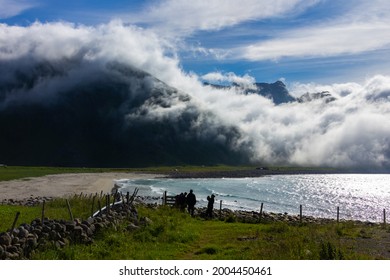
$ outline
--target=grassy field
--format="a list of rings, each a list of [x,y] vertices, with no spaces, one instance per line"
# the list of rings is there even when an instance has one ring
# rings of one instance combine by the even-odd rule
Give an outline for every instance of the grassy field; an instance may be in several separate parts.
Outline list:
[[[282,222],[251,224],[235,222],[231,220],[206,220],[199,218],[192,218],[188,214],[169,207],[160,207],[156,209],[143,207],[138,207],[139,217],[147,217],[152,220],[152,224],[130,232],[126,230],[128,224],[124,222],[115,229],[111,228],[99,232],[91,245],[74,244],[61,249],[54,247],[47,248],[34,254],[33,259],[72,259],[79,260],[90,259],[94,260],[107,259],[185,260],[232,259],[244,260],[261,259],[277,259],[290,260],[313,259],[389,259],[390,230],[379,225],[356,224],[352,222],[332,223],[325,225],[310,224],[296,225],[290,225]],[[41,206],[29,207],[0,205],[0,211],[2,218],[0,225],[0,232],[10,228],[16,212],[21,212],[18,224],[25,222],[28,223],[41,216]],[[69,219],[65,199],[57,199],[47,203],[45,217],[53,219]],[[90,214],[91,199],[75,197],[69,198],[74,216],[86,219]]]
[[[223,171],[246,170],[251,170],[255,168],[252,166],[228,166],[224,165],[206,166],[165,166],[149,167],[127,168],[87,168],[65,167],[44,167],[22,166],[0,166],[0,181],[4,181],[18,179],[26,179],[30,177],[38,177],[47,175],[71,173],[91,173],[114,172],[142,172],[162,174],[166,174],[174,171],[189,172],[206,172]]]
[[[223,165],[201,166],[182,165],[184,166],[166,166],[127,168],[83,168],[61,167],[40,167],[18,166],[10,166],[0,167],[0,181],[2,181],[32,177],[37,177],[46,175],[70,173],[90,173],[113,172],[143,172],[165,174],[175,171],[197,173],[217,172],[224,171],[254,170],[257,166],[246,165],[248,166],[231,166]],[[281,167],[276,166],[267,168],[271,171],[289,172],[300,171],[304,170],[308,171],[313,170],[325,171],[327,170],[332,171],[331,169],[317,168],[293,167]]]
[[[25,223],[29,223],[33,220],[37,218],[41,218],[42,214],[42,205],[32,206],[1,205],[0,206],[0,213],[1,217],[0,224],[0,232],[3,232],[11,228],[12,225],[17,212],[20,212],[17,225]],[[69,214],[65,198],[59,198],[45,203],[45,217],[52,219],[65,219],[65,220],[69,219]],[[89,217],[91,214],[92,197],[80,197],[77,195],[68,198],[74,217],[85,219]],[[94,211],[98,211],[97,203],[95,203]],[[105,204],[102,202],[103,206]]]
[[[140,216],[149,217],[153,222],[152,224],[133,232],[125,231],[126,223],[122,224],[116,230],[112,229],[101,232],[96,238],[94,243],[90,245],[74,245],[62,249],[52,248],[36,254],[34,259],[113,259],[182,260],[209,260],[233,259],[242,260],[273,259],[291,260],[314,259],[385,259],[389,257],[388,251],[383,246],[388,240],[389,231],[379,226],[373,226],[357,225],[351,222],[347,222],[339,224],[317,225],[313,224],[294,226],[279,222],[263,224],[250,224],[213,220],[205,220],[198,218],[192,218],[187,214],[171,208],[162,207],[158,209],[143,208],[139,209]],[[377,246],[372,244],[382,244]]]

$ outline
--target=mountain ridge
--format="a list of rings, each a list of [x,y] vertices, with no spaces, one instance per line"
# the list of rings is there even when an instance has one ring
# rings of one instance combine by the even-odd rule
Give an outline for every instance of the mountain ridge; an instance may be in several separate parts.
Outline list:
[[[204,85],[212,87],[218,89],[230,89],[235,88],[244,93],[245,94],[256,94],[264,97],[269,99],[276,105],[292,102],[297,102],[301,103],[310,102],[316,100],[322,100],[326,103],[328,103],[336,100],[336,98],[334,97],[327,91],[315,93],[311,93],[307,92],[299,97],[295,97],[290,94],[285,84],[281,81],[277,81],[273,83],[257,82],[249,85],[245,84],[233,83],[230,85],[221,85],[205,82]]]

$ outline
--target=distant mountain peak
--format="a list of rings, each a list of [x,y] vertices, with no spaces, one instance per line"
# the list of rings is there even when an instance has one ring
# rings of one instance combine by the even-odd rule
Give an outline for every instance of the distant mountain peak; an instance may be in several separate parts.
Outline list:
[[[273,83],[257,83],[255,84],[258,90],[258,94],[259,94],[268,98],[272,100],[277,105],[284,103],[293,102],[295,101],[295,97],[291,96],[285,84],[281,81],[277,81]]]
[[[277,81],[273,83],[255,83],[249,86],[244,86],[240,84],[236,83],[232,83],[231,85],[219,85],[208,83],[203,84],[219,89],[241,88],[244,94],[257,94],[264,97],[270,99],[277,105],[284,103],[293,102],[297,100],[294,97],[290,95],[285,84],[281,81]]]

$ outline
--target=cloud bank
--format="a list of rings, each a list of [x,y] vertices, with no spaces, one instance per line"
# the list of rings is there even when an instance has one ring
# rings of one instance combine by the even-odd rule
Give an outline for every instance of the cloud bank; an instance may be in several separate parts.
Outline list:
[[[65,23],[34,24],[27,27],[0,25],[0,126],[2,133],[0,148],[0,161],[20,163],[29,159],[31,163],[48,163],[68,165],[113,165],[120,166],[142,164],[175,163],[234,163],[253,162],[264,164],[343,167],[390,171],[390,76],[375,76],[361,82],[329,85],[310,85],[295,84],[291,91],[297,96],[308,91],[329,91],[337,100],[327,104],[320,100],[304,103],[293,102],[276,106],[270,99],[256,95],[245,95],[234,89],[220,90],[203,85],[200,77],[184,72],[180,67],[180,59],[173,53],[170,45],[150,31],[116,22],[95,27],[81,26]],[[233,74],[221,75],[211,73],[209,78],[231,81],[238,77]]]
[[[248,86],[252,85],[256,82],[254,77],[250,76],[251,75],[246,74],[243,76],[239,76],[232,72],[226,73],[216,72],[212,72],[207,74],[206,74],[201,77],[204,80],[211,83],[218,83],[216,84],[223,83],[230,83],[228,84],[234,83],[242,85],[248,85]]]

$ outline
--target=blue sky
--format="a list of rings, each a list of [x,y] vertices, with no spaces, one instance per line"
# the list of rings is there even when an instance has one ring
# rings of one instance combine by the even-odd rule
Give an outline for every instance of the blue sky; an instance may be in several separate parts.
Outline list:
[[[104,24],[114,20],[120,20],[125,24],[138,26],[150,30],[171,43],[171,48],[178,57],[185,72],[193,72],[200,76],[215,72],[223,75],[232,72],[239,76],[250,75],[260,82],[272,82],[282,78],[288,83],[334,83],[359,82],[375,75],[390,75],[390,8],[387,0],[339,0],[233,0],[200,0],[196,1],[178,0],[127,1],[123,0],[102,1],[96,0],[70,0],[66,1],[52,0],[0,0],[0,24],[28,26],[36,21],[49,22],[62,21],[91,26]]]

